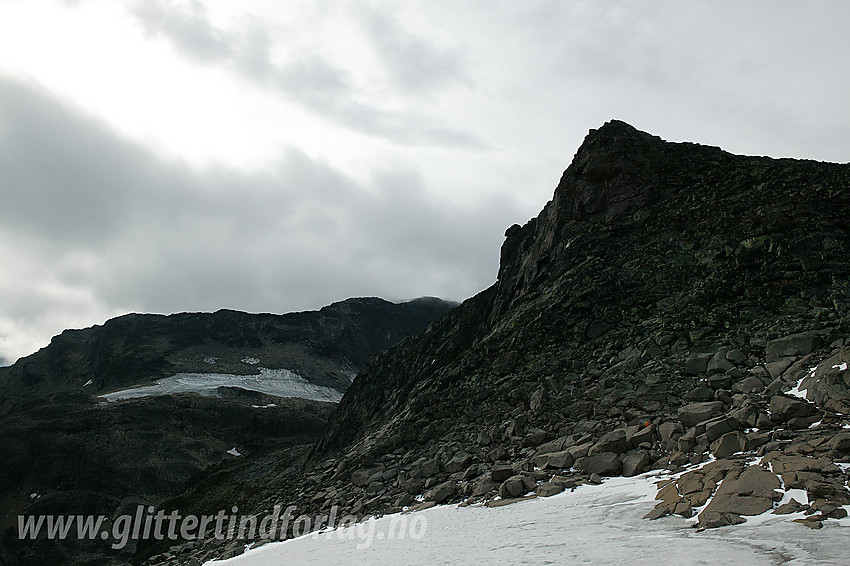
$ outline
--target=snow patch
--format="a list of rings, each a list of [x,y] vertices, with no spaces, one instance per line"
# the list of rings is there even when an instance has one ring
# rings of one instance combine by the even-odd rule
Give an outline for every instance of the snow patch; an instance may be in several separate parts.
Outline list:
[[[252,408],[256,408],[260,409],[267,408],[273,408],[277,406],[276,404],[272,403],[265,405],[252,405]]]
[[[428,521],[422,538],[378,536],[391,532],[393,521],[399,521],[399,516],[391,515],[342,529],[307,535],[293,540],[267,544],[232,559],[207,563],[231,566],[276,566],[282,564],[368,564],[377,566],[451,564],[630,564],[636,566],[655,566],[659,564],[697,565],[746,564],[755,566],[781,563],[789,565],[846,563],[848,532],[841,521],[829,521],[821,531],[815,532],[787,521],[740,525],[730,528],[699,532],[680,521],[665,519],[647,521],[641,517],[654,506],[656,490],[653,482],[660,476],[644,474],[633,478],[610,478],[599,486],[581,486],[573,492],[567,491],[549,498],[538,498],[499,508],[440,506],[415,513]],[[365,546],[364,534],[371,537]]]
[[[280,397],[293,397],[326,402],[339,402],[343,394],[334,389],[313,384],[294,372],[284,369],[275,369],[259,368],[260,374],[247,376],[241,375],[206,373],[181,373],[158,381],[151,385],[132,388],[101,395],[106,401],[118,401],[135,398],[191,392],[197,393],[203,396],[218,396],[218,387],[234,387]]]
[[[242,362],[251,365],[256,365],[260,363],[260,359],[253,357],[245,357],[241,359]]]
[[[93,381],[94,380],[90,379],[82,386],[84,387],[88,387],[86,386],[92,385]]]
[[[800,389],[800,386],[804,380],[814,375],[817,369],[817,366],[810,368],[805,376],[799,380],[794,387],[787,392],[787,394],[806,400],[806,395],[807,389]]]
[[[228,454],[238,457],[242,456],[242,454],[238,451],[236,447],[234,447],[227,451],[227,455]]]

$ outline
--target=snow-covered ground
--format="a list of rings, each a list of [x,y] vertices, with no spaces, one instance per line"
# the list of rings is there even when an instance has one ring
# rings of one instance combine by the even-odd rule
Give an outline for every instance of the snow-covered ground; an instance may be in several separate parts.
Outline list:
[[[99,396],[108,401],[116,401],[133,398],[191,392],[207,396],[218,396],[217,387],[235,387],[281,397],[295,397],[319,401],[338,402],[343,394],[334,389],[313,384],[294,372],[284,369],[275,369],[259,368],[260,375],[239,375],[208,373],[182,373],[157,381],[155,384],[122,390]]]
[[[702,565],[739,564],[750,566],[765,565],[834,565],[850,563],[850,519],[827,521],[819,532],[789,521],[802,515],[784,516],[765,514],[742,525],[698,532],[679,516],[652,521],[641,519],[654,505],[656,476],[646,475],[635,478],[611,478],[600,486],[586,486],[553,497],[533,499],[498,508],[442,506],[406,515],[389,516],[350,527],[262,546],[230,560],[207,562],[221,566],[277,566],[281,564],[367,564],[380,566],[413,565],[555,564]],[[408,525],[400,524],[402,516]]]

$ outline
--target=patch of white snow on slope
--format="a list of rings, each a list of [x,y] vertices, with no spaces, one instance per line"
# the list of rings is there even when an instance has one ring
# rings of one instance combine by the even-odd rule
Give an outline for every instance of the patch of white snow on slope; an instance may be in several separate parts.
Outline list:
[[[806,400],[807,389],[800,389],[800,386],[804,380],[814,375],[818,367],[816,366],[809,369],[807,373],[803,378],[799,379],[794,387],[787,392],[787,394],[793,396]]]
[[[313,384],[294,372],[284,369],[275,369],[259,368],[260,375],[241,375],[206,373],[182,373],[160,380],[153,384],[109,393],[99,396],[110,402],[142,397],[192,392],[205,396],[217,396],[218,387],[235,387],[281,397],[295,397],[318,401],[338,402],[343,394],[334,389]]]
[[[539,498],[498,508],[441,506],[405,516],[409,526],[413,517],[420,515],[428,521],[423,535],[419,539],[398,537],[398,515],[370,520],[351,527],[307,535],[293,540],[268,544],[226,561],[207,563],[225,566],[271,566],[312,563],[327,565],[366,564],[380,566],[412,565],[567,564],[622,564],[653,566],[660,564],[696,565],[745,564],[846,564],[848,530],[836,521],[828,521],[820,531],[813,531],[798,524],[786,522],[750,526],[744,525],[698,532],[676,516],[649,522],[641,518],[655,505],[655,476],[646,475],[633,478],[608,479],[602,486],[586,486],[548,498]]]

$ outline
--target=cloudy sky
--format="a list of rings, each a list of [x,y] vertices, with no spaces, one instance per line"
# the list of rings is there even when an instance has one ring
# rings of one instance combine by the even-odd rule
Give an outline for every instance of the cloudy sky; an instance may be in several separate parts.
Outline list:
[[[850,2],[481,0],[378,1],[284,0],[0,0],[0,357],[8,362],[39,349],[64,328],[89,326],[126,312],[171,312],[228,308],[267,313],[311,309],[352,296],[380,296],[395,300],[430,294],[460,301],[494,282],[504,229],[538,214],[588,130],[616,117],[670,140],[698,141],[742,153],[850,162]]]

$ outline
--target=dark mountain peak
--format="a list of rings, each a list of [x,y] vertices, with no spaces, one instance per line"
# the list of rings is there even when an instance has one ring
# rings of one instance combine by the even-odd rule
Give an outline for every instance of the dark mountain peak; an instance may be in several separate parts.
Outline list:
[[[660,143],[664,143],[661,138],[652,134],[639,130],[633,126],[621,120],[613,119],[603,124],[600,128],[590,130],[585,140],[585,144],[591,141],[596,143],[609,144],[615,145],[620,144],[626,139],[636,140],[641,142]]]
[[[374,359],[357,377],[318,446],[318,454],[339,449],[388,418],[424,422],[433,417],[419,415],[433,402],[429,395],[472,403],[481,390],[496,392],[494,399],[515,398],[539,387],[582,400],[603,370],[624,360],[625,352],[638,351],[635,368],[650,363],[666,368],[657,375],[654,366],[628,374],[635,399],[673,405],[692,383],[680,375],[685,353],[716,343],[736,344],[757,356],[748,344],[818,324],[818,312],[846,302],[843,282],[850,275],[843,253],[850,249],[850,235],[836,212],[850,209],[850,169],[846,165],[734,155],[713,146],[665,141],[618,120],[589,132],[541,213],[522,226],[514,225],[505,232],[497,284],[460,305],[423,335]],[[592,403],[563,409],[584,418]],[[563,377],[566,385],[553,384]]]

